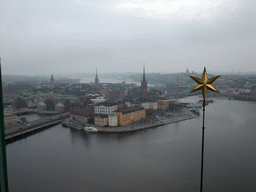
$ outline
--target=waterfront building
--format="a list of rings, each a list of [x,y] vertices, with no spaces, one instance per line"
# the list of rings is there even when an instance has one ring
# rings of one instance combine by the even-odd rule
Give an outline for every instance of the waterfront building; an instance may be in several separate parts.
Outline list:
[[[15,115],[10,114],[6,114],[4,117],[4,126],[6,127],[7,126],[16,125],[17,123],[17,116]]]
[[[46,110],[46,106],[47,107],[45,103],[43,102],[38,102],[37,105],[37,109],[40,110]]]
[[[146,98],[148,96],[147,83],[145,76],[145,66],[144,64],[143,73],[143,80],[141,82],[141,96],[142,98]]]
[[[65,106],[61,103],[59,103],[55,105],[55,111],[59,112],[63,112],[65,109],[64,110]]]
[[[111,126],[117,126],[118,125],[117,114],[113,112],[111,113],[109,113],[108,116],[108,122],[109,126],[113,127]]]
[[[72,103],[70,106],[70,116],[75,119],[77,119],[84,122],[87,122],[88,118],[90,118],[92,115],[92,110],[90,106],[88,105],[84,105],[84,103]]]
[[[108,114],[117,110],[117,105],[109,102],[103,102],[105,103],[100,103],[94,106],[94,114]]]
[[[29,108],[37,107],[37,103],[33,102],[30,100],[27,102],[28,109]]]
[[[98,126],[104,127],[104,126],[108,125],[108,115],[103,114],[99,114],[95,116],[94,117],[94,124]]]
[[[142,102],[141,105],[143,107],[146,109],[150,109],[157,110],[158,108],[157,102],[155,101],[150,101],[146,102]]]
[[[123,126],[125,126],[142,120],[145,119],[146,115],[145,108],[144,108],[140,106],[134,106],[136,107],[132,107],[118,110],[119,111],[116,111],[118,121],[118,125]]]
[[[256,98],[256,85],[253,85],[252,84],[250,93],[251,97]]]
[[[158,109],[162,109],[165,110],[169,108],[169,101],[167,100],[159,100],[158,99],[157,104]]]

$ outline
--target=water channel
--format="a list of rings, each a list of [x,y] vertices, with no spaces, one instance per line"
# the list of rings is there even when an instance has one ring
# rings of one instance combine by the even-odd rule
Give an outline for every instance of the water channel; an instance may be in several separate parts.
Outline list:
[[[8,178],[10,191],[24,191],[28,192],[41,191],[82,192],[86,191],[91,192],[128,192],[135,191],[146,192],[153,191],[190,192],[199,191],[200,174],[201,142],[202,115],[194,119],[180,122],[138,132],[122,134],[89,134],[82,131],[73,130],[57,125],[7,145]],[[255,191],[256,187],[255,175],[256,171],[256,102],[251,102],[220,99],[216,99],[215,103],[209,104],[206,108],[205,136],[204,191],[210,192],[223,191],[228,192]]]

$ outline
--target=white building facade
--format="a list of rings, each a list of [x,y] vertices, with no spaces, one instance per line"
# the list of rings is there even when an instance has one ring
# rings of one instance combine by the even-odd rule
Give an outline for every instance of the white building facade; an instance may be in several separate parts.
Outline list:
[[[117,105],[108,106],[102,105],[98,105],[94,106],[94,114],[108,114],[117,110]]]
[[[117,126],[118,124],[117,114],[112,112],[113,113],[109,113],[108,116],[108,120],[109,126]]]
[[[156,106],[158,106],[157,103],[158,102],[143,102],[145,103],[140,103],[142,104],[140,105],[146,109],[150,109],[157,110],[158,107]]]

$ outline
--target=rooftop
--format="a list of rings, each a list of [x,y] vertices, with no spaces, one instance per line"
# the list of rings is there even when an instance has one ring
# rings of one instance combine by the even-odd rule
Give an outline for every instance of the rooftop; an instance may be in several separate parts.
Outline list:
[[[131,107],[117,110],[117,112],[120,112],[124,114],[129,113],[136,111],[145,110],[145,108],[140,106],[134,106],[136,107]]]
[[[99,103],[94,106],[102,106],[100,105],[107,106],[113,106],[117,105],[110,102],[101,102],[103,103]]]
[[[109,116],[117,116],[117,114],[113,112],[112,112],[107,115]]]

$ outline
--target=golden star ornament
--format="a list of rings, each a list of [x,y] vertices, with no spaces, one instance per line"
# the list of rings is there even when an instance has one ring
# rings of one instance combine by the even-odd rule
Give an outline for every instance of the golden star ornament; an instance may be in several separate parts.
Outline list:
[[[212,91],[220,93],[218,92],[220,91],[218,91],[211,85],[216,79],[220,77],[220,75],[212,78],[208,79],[206,71],[206,69],[204,66],[203,76],[202,74],[202,79],[200,79],[196,77],[190,76],[194,81],[198,83],[198,84],[194,89],[190,91],[190,93],[193,92],[197,91],[201,89],[202,91],[203,98],[207,97],[206,96],[207,90],[208,89]]]

